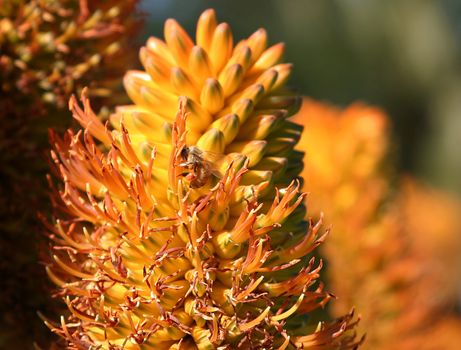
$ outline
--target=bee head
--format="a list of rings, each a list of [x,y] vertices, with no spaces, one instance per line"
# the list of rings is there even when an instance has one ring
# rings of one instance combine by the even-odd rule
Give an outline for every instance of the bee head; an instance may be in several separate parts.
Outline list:
[[[189,149],[186,145],[181,151],[181,153],[180,154],[183,160],[187,160],[189,155]]]

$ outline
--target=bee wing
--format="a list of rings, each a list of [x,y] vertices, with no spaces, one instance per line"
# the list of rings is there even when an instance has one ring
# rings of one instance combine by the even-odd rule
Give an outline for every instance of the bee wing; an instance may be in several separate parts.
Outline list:
[[[205,151],[201,150],[202,154],[202,158],[204,162],[206,162],[209,168],[210,173],[214,176],[220,179],[223,177],[222,172],[218,169],[218,165],[223,157],[223,154],[218,153],[210,151]]]
[[[205,160],[212,163],[216,163],[220,161],[222,159],[223,155],[224,154],[216,153],[216,152],[200,150],[202,157]]]
[[[217,169],[215,168],[211,168],[210,171],[212,175],[219,179],[222,179],[223,178],[223,174]]]

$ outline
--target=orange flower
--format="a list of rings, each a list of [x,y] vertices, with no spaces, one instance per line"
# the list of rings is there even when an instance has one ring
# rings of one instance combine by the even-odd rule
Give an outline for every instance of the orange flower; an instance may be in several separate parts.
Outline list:
[[[206,10],[200,18],[197,27],[197,46],[174,19],[165,23],[165,42],[151,37],[140,55],[147,72],[129,71],[125,78],[126,89],[135,104],[119,107],[110,120],[113,127],[105,127],[93,113],[86,95],[82,96],[83,110],[73,97],[69,104],[75,118],[86,129],[76,132],[68,131],[64,138],[52,134],[57,177],[61,179],[55,194],[58,218],[50,228],[50,237],[55,244],[47,271],[72,314],[58,324],[46,321],[50,328],[75,348],[128,349],[297,349],[351,349],[359,346],[353,330],[356,323],[351,312],[332,322],[306,326],[294,317],[322,307],[331,297],[317,281],[321,265],[309,253],[325,239],[319,224],[304,222],[303,194],[295,178],[301,170],[300,156],[293,149],[300,135],[299,126],[286,118],[296,110],[298,99],[283,87],[290,66],[278,63],[283,45],[266,48],[266,32],[260,30],[234,47],[229,25],[217,23],[214,11]]]
[[[408,344],[420,344],[424,334],[438,328],[433,323],[456,298],[456,284],[460,270],[459,252],[461,240],[457,233],[461,230],[460,205],[442,194],[424,188],[413,180],[407,179],[395,190],[395,186],[389,179],[392,174],[387,157],[389,150],[389,125],[386,115],[379,109],[357,103],[342,110],[310,100],[305,100],[303,107],[294,120],[304,125],[306,129],[297,148],[305,151],[305,167],[303,174],[306,180],[305,187],[310,193],[310,208],[312,213],[319,217],[324,210],[326,221],[332,224],[334,234],[322,251],[329,265],[329,276],[332,288],[342,296],[334,306],[334,313],[340,314],[351,304],[357,305],[363,316],[362,326],[367,330],[367,347],[373,349],[407,349]],[[437,343],[433,338],[431,344]]]

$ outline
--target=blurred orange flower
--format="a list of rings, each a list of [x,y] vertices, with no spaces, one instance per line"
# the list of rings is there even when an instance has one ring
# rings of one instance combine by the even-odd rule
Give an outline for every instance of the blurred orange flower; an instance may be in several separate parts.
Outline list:
[[[425,334],[437,334],[438,345],[426,349],[442,349],[447,341],[461,341],[459,320],[434,322],[441,318],[456,301],[457,279],[460,273],[460,260],[459,256],[461,223],[459,203],[445,194],[426,188],[411,178],[398,180],[388,158],[390,144],[390,126],[387,116],[379,109],[357,103],[342,109],[306,99],[301,110],[293,119],[305,127],[298,149],[306,152],[304,169],[305,187],[310,193],[309,202],[309,213],[319,215],[325,210],[326,223],[331,223],[333,232],[330,242],[322,248],[329,265],[328,271],[332,290],[341,296],[333,310],[334,314],[344,312],[346,305],[356,305],[362,313],[363,319],[361,326],[367,330],[368,338],[365,347],[395,349],[426,348]]]

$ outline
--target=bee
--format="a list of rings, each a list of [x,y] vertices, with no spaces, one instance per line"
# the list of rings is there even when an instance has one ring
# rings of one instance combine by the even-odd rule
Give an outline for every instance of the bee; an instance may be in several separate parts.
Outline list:
[[[184,174],[187,180],[190,180],[190,188],[199,188],[205,185],[211,177],[222,178],[221,173],[214,166],[213,160],[219,159],[219,156],[215,155],[211,152],[204,151],[195,146],[185,146],[181,151],[181,157],[184,161],[178,165],[185,168],[190,172]]]

